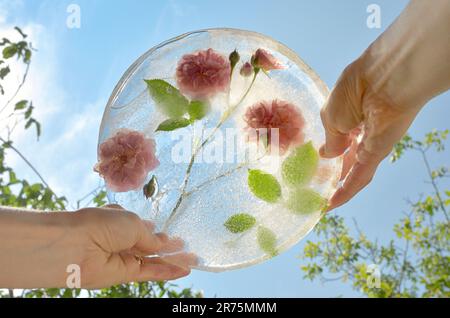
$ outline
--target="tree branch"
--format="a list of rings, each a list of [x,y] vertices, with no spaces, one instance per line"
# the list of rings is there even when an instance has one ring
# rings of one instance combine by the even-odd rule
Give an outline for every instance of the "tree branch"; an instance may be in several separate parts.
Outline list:
[[[432,174],[432,170],[427,157],[426,155],[426,151],[422,149],[420,149],[420,153],[422,154],[422,158],[426,167],[426,169],[432,185],[434,189],[437,200],[438,200],[439,206],[443,213],[448,223],[450,220],[446,210],[445,207],[444,203],[440,195],[440,192],[436,182],[435,181]]]
[[[28,165],[41,181],[45,186],[48,190],[49,189],[54,195],[55,193],[50,187],[43,177],[30,161],[15,147],[11,144],[9,143],[1,137],[0,136],[0,140],[3,144],[7,144],[7,147],[11,149]]]
[[[22,80],[21,82],[12,96],[3,107],[0,111],[1,114],[10,104],[16,97],[24,85],[26,81],[26,77],[27,78],[30,66],[30,63],[25,63],[27,64],[26,69],[22,78]]]

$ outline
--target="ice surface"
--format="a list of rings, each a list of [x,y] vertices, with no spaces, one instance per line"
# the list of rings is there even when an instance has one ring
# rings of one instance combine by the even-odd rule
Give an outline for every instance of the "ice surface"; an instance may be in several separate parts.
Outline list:
[[[145,197],[141,189],[124,193],[107,192],[110,201],[121,204],[125,208],[155,222],[158,230],[166,230],[170,236],[179,236],[186,241],[186,249],[198,255],[201,261],[199,269],[211,271],[222,271],[251,265],[272,257],[258,245],[257,232],[261,227],[269,229],[276,235],[276,249],[278,253],[294,245],[312,229],[320,218],[320,210],[306,215],[293,213],[286,208],[285,199],[273,204],[259,199],[250,191],[247,181],[249,169],[260,169],[275,176],[282,183],[281,163],[291,152],[278,156],[268,156],[263,160],[246,163],[235,160],[224,160],[224,154],[214,153],[214,149],[229,150],[230,142],[226,139],[228,128],[237,128],[236,146],[245,144],[245,137],[243,115],[248,107],[261,100],[283,99],[298,106],[305,119],[305,141],[311,141],[316,149],[324,142],[324,133],[319,114],[327,93],[326,87],[317,76],[296,54],[280,43],[259,34],[238,30],[217,29],[191,33],[169,41],[147,52],[132,65],[117,85],[106,108],[100,130],[99,143],[110,137],[121,127],[140,131],[155,140],[160,165],[148,174],[147,181],[156,175],[158,183],[158,194],[151,201]],[[203,119],[190,126],[171,132],[155,132],[156,128],[166,117],[157,110],[148,92],[144,79],[163,79],[176,87],[175,72],[178,61],[183,55],[211,48],[226,56],[236,48],[241,56],[241,63],[247,61],[258,47],[269,51],[285,66],[284,70],[271,71],[269,75],[259,74],[250,94],[219,130],[212,141],[199,154],[199,159],[194,163],[183,196],[182,191],[190,156],[185,156],[188,160],[181,160],[176,155],[182,137],[189,141],[203,140],[208,133],[219,121],[225,109],[239,100],[252,79],[240,76],[238,71],[233,73],[230,94],[219,94],[213,99],[211,112]],[[341,166],[341,159],[327,160],[320,159],[318,172],[308,186],[324,198],[329,198],[335,189]],[[240,213],[250,214],[257,219],[256,225],[246,232],[236,234],[228,231],[224,224],[231,216]],[[167,222],[181,195],[182,201],[174,218]],[[282,194],[291,191],[282,184]]]

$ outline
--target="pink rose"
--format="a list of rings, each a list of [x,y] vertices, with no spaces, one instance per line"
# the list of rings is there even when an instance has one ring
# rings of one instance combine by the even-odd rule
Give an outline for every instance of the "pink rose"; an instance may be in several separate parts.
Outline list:
[[[263,49],[258,49],[252,57],[252,63],[254,66],[259,68],[265,71],[268,71],[278,69],[282,69],[284,68],[276,58],[271,54],[265,50]]]
[[[98,151],[99,162],[95,165],[94,170],[100,174],[105,180],[107,187],[116,192],[125,192],[137,189],[142,186],[145,181],[148,172],[156,168],[160,164],[155,155],[155,143],[153,139],[146,138],[141,132],[125,129],[121,129],[113,136],[101,144]]]
[[[265,101],[259,102],[247,109],[244,119],[247,124],[247,130],[252,129],[256,130],[256,134],[257,142],[262,136],[266,136],[269,144],[272,142],[271,129],[273,128],[278,129],[279,145],[279,149],[281,153],[284,153],[290,146],[302,144],[304,141],[304,135],[303,131],[305,124],[304,118],[297,107],[287,102],[279,100],[274,100],[269,102]]]
[[[240,72],[240,74],[243,76],[247,77],[251,75],[252,75],[253,71],[253,66],[248,62],[247,62],[241,67]]]
[[[230,82],[231,66],[229,61],[221,55],[212,49],[209,49],[191,54],[184,55],[178,64],[176,72],[177,83],[180,90],[183,94],[187,95],[193,99],[203,100],[207,99],[220,92],[226,91],[229,87]]]

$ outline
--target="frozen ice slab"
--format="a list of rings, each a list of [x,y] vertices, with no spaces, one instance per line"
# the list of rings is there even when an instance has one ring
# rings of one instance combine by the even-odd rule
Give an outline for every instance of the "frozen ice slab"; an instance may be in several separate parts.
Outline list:
[[[118,131],[135,131],[152,140],[154,147],[152,155],[159,161],[159,165],[148,165],[145,171],[145,181],[135,180],[133,188],[118,191],[111,180],[126,181],[127,176],[115,174],[107,183],[109,200],[154,222],[158,231],[162,231],[185,240],[187,250],[198,255],[200,260],[199,269],[209,271],[224,271],[252,265],[273,257],[297,243],[317,224],[328,199],[336,189],[342,163],[340,159],[326,160],[318,157],[317,150],[324,141],[324,133],[319,114],[328,92],[325,84],[292,50],[271,38],[252,32],[230,29],[211,29],[186,34],[163,43],[145,53],[127,70],[115,88],[106,107],[99,134],[99,153],[102,144],[112,140]],[[119,164],[127,164],[127,156],[118,155],[110,159]],[[111,173],[110,166],[103,171],[104,175]]]

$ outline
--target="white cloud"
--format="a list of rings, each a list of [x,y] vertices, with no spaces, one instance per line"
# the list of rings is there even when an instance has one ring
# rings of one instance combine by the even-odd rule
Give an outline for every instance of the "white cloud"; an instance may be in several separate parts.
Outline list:
[[[64,89],[59,80],[62,70],[58,63],[57,44],[56,32],[36,23],[31,22],[21,25],[28,38],[38,50],[33,53],[32,62],[27,80],[16,101],[23,99],[32,100],[35,107],[34,117],[41,122],[44,130],[39,142],[36,141],[35,129],[24,131],[23,126],[18,127],[13,137],[15,144],[44,177],[55,192],[59,195],[66,195],[73,203],[99,184],[99,178],[92,170],[96,157],[96,147],[98,130],[105,101],[100,100],[86,105],[76,105],[70,99],[70,95]],[[5,5],[6,2],[0,2],[0,18],[7,22],[0,25],[0,35],[16,40],[21,36],[13,29],[16,22],[9,22],[8,13],[14,11],[11,5]],[[10,152],[7,158],[7,163],[14,167],[19,176],[34,181],[38,181],[37,177],[18,156]],[[11,93],[21,80],[24,69],[22,63],[8,60],[13,71],[4,85],[7,92]],[[0,97],[0,109],[10,96]],[[5,121],[0,121],[0,127],[6,125]],[[15,6],[21,6],[19,1]]]
[[[0,23],[5,23],[7,20],[9,16],[9,12],[19,9],[23,7],[23,0],[0,0]]]

